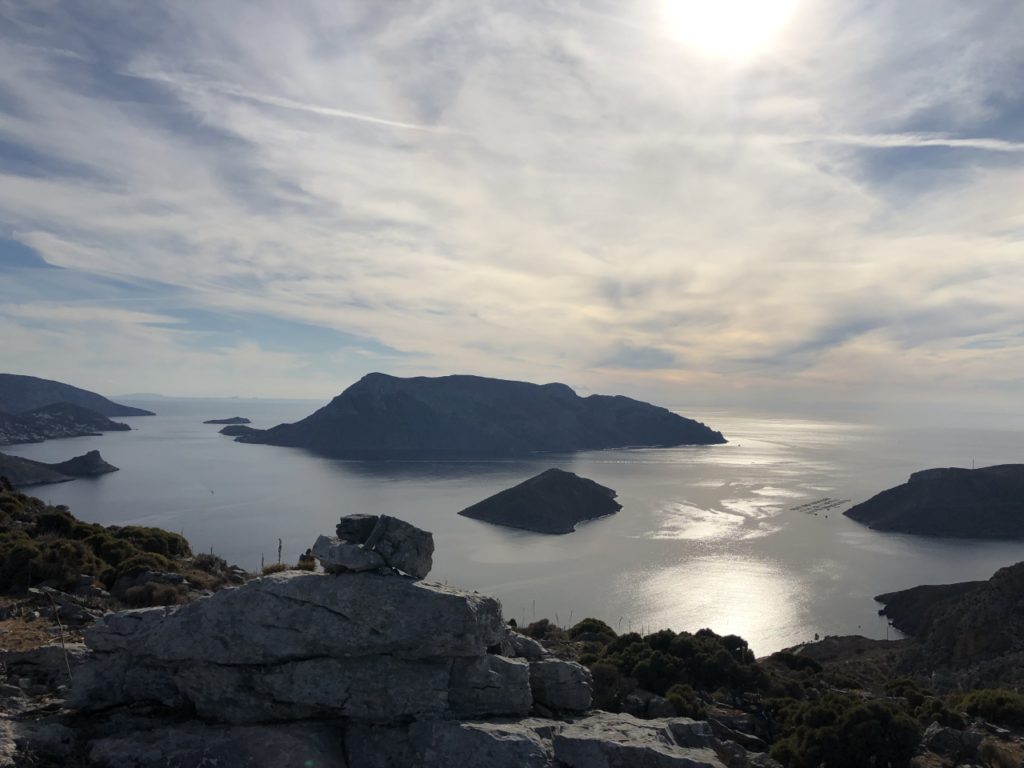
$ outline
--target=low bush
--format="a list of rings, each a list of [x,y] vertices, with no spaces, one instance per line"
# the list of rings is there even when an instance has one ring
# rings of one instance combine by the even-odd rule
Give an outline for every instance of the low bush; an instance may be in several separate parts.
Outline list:
[[[1017,727],[1024,726],[1024,696],[1011,690],[999,689],[981,689],[969,693],[959,698],[957,702],[963,711],[975,716],[980,717],[1002,726]]]
[[[124,600],[130,607],[146,607],[162,605],[174,605],[183,601],[184,595],[181,589],[171,584],[152,582],[146,582],[145,584],[131,587],[126,591]]]
[[[273,563],[275,564],[265,565],[262,570],[262,575],[270,575],[288,570],[292,567],[284,563]]]

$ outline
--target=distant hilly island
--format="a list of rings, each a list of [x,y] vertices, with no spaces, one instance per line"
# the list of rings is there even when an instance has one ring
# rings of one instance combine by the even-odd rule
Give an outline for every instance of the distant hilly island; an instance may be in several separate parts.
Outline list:
[[[0,445],[43,441],[48,439],[94,435],[104,432],[131,430],[128,425],[110,420],[112,416],[134,416],[153,415],[152,412],[116,403],[98,394],[56,381],[12,374],[0,374]]]
[[[373,372],[359,380],[323,407],[299,422],[279,425],[266,430],[246,429],[236,441],[302,448],[324,456],[347,459],[382,459],[436,457],[501,457],[543,452],[568,452],[628,447],[663,447],[683,445],[709,445],[725,443],[724,435],[699,422],[678,415],[664,408],[622,396],[592,395],[582,398],[564,383],[538,384],[465,375],[403,378]]]

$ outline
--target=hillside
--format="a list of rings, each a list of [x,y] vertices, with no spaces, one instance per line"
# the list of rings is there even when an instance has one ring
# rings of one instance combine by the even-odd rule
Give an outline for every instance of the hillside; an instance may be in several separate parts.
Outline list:
[[[874,529],[924,535],[964,538],[1024,538],[1024,464],[1006,464],[975,469],[951,468],[930,469],[913,473],[907,483],[888,489],[846,511],[845,515]]]
[[[68,403],[86,408],[108,417],[154,415],[150,411],[123,405],[112,401],[96,393],[82,389],[60,382],[29,376],[11,374],[0,374],[0,412],[11,414],[21,414],[41,407],[59,403]]]
[[[322,408],[301,421],[239,436],[240,442],[299,447],[330,457],[360,459],[420,457],[504,456],[642,446],[708,445],[726,442],[721,433],[662,408],[622,396],[593,395],[583,398],[563,383],[545,385],[461,375],[404,379],[376,373],[365,376]]]
[[[12,486],[20,488],[35,485],[65,482],[78,477],[92,477],[116,471],[119,469],[104,461],[99,451],[94,450],[63,462],[55,463],[45,463],[0,453],[0,477],[6,477]]]
[[[69,403],[63,402],[40,407],[26,413],[14,414],[0,412],[0,445],[39,442],[50,439],[99,435],[107,431],[127,431],[131,429],[127,424],[116,422],[90,409]]]

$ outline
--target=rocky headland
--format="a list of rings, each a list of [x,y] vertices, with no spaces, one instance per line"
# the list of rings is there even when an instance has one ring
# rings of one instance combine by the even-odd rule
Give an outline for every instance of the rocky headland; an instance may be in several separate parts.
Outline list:
[[[621,509],[621,505],[615,500],[616,492],[591,480],[557,468],[551,468],[511,488],[507,489],[460,511],[459,515],[499,525],[542,533],[565,534],[573,532],[579,523],[613,514]]]
[[[299,422],[246,433],[236,438],[241,442],[300,447],[325,456],[349,459],[386,459],[432,457],[492,457],[644,446],[706,445],[724,443],[724,436],[701,423],[675,414],[666,409],[621,396],[592,395],[582,398],[565,384],[537,384],[461,375],[404,379],[373,372],[351,386],[324,407]]]
[[[876,530],[956,538],[1024,538],[1024,464],[1008,464],[974,469],[952,468],[929,469],[913,473],[907,483],[885,490],[872,498],[847,510],[845,515]]]
[[[236,416],[227,418],[206,420],[202,423],[213,425],[242,425],[251,423],[251,419]]]
[[[258,434],[262,431],[245,425],[239,424],[225,426],[219,430],[219,434],[233,437],[237,437],[245,435]]]
[[[77,477],[93,477],[117,471],[118,468],[106,462],[97,449],[63,462],[55,463],[45,463],[0,453],[0,477],[6,477],[13,487],[18,487],[65,482],[72,480]]]

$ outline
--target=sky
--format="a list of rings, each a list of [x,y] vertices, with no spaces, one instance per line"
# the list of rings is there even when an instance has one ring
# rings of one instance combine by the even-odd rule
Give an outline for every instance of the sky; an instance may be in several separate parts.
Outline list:
[[[64,381],[106,393],[329,398],[371,370],[402,376],[462,373],[569,384],[581,392],[624,393],[675,407],[867,411],[1020,415],[1024,378],[1024,6],[1019,0],[751,0],[482,1],[133,3],[0,2],[0,369]]]

